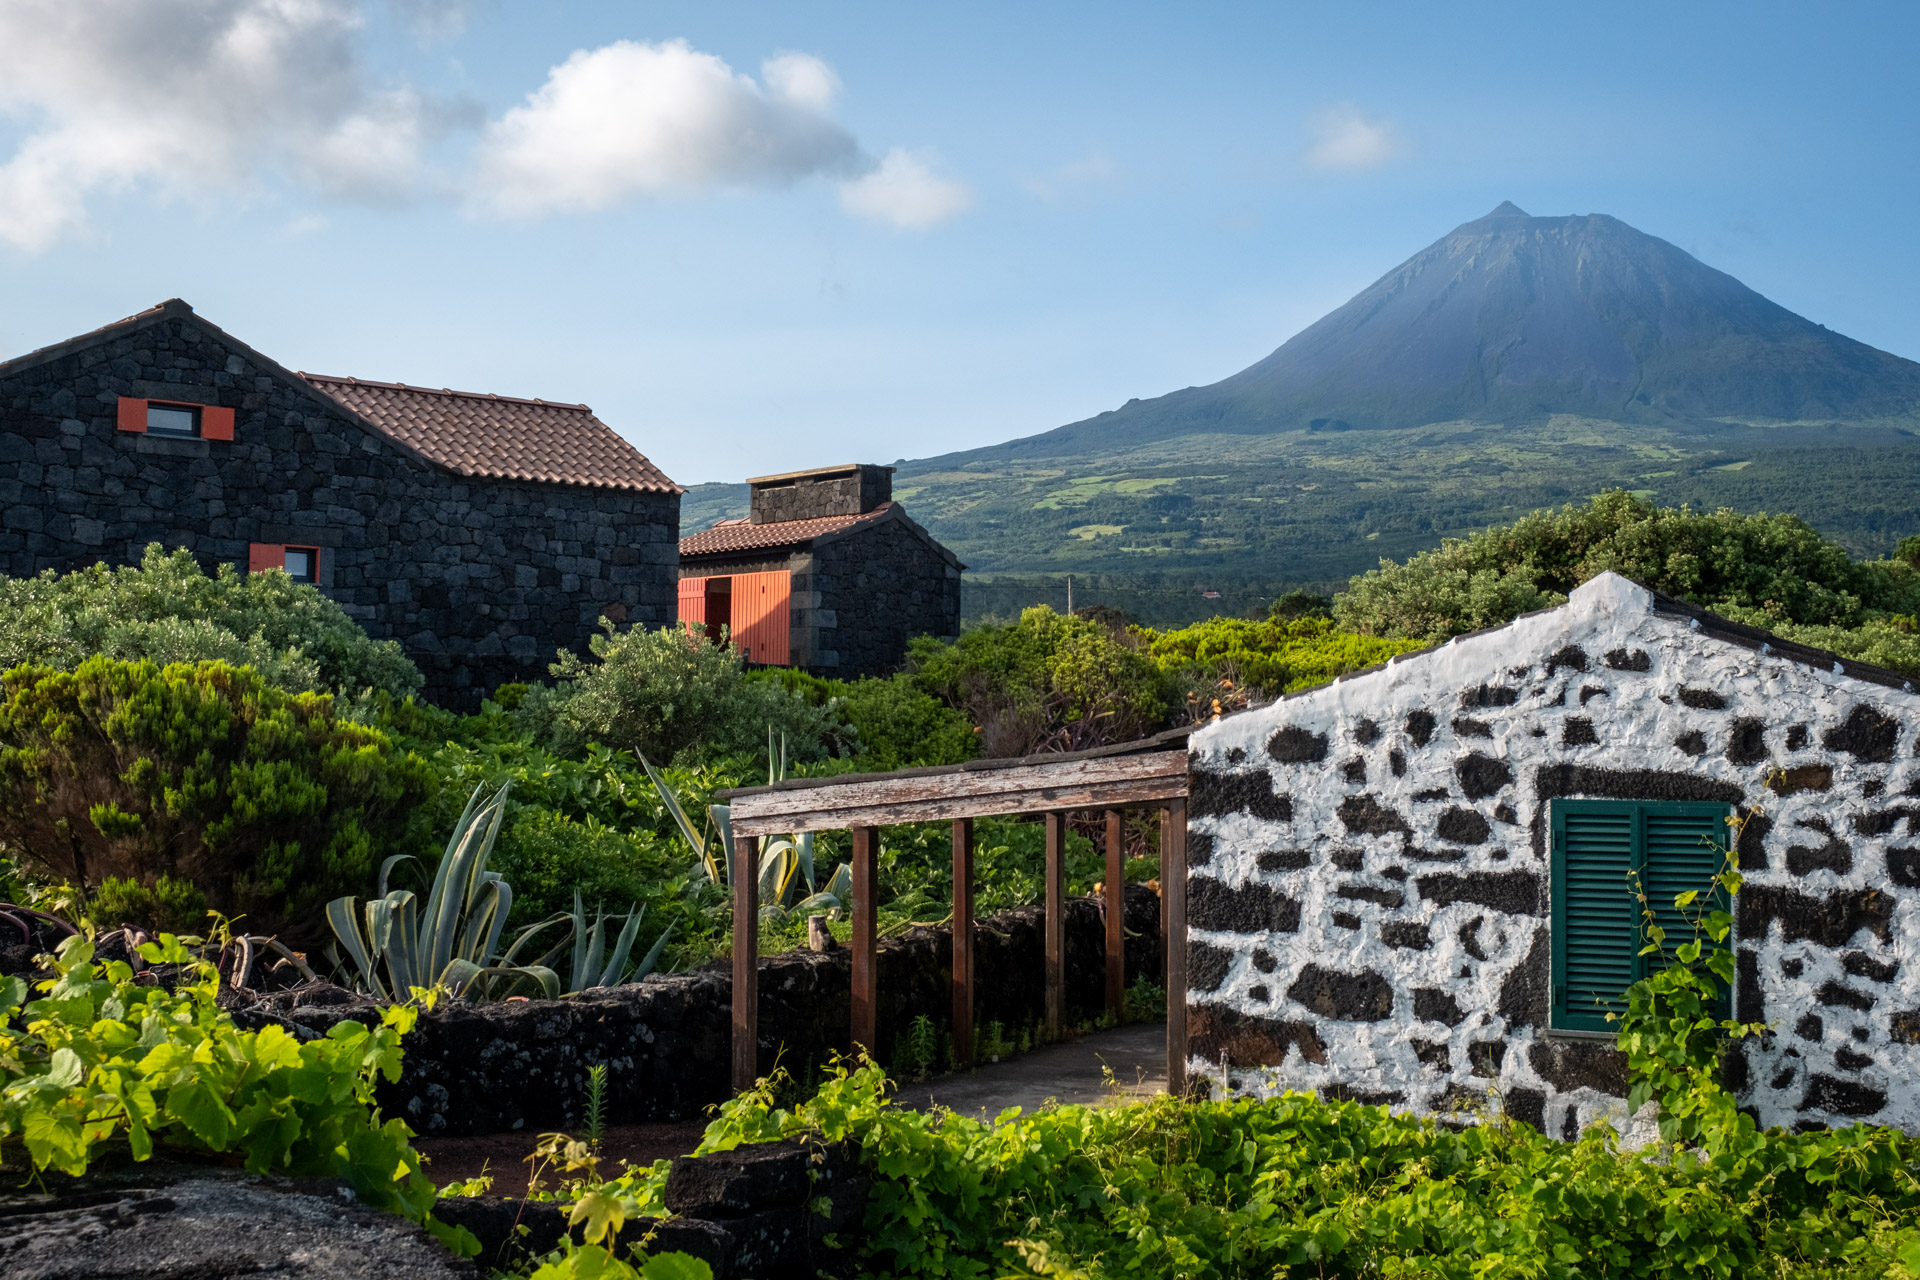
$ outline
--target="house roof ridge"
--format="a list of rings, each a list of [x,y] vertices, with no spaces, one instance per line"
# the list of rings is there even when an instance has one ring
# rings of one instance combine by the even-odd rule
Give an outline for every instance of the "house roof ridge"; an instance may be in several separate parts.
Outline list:
[[[390,382],[349,376],[317,374],[304,371],[297,371],[300,377],[316,384],[332,383],[404,391],[415,394],[495,401],[578,411],[590,414],[594,411],[585,403],[549,401],[538,398],[507,396],[492,392],[463,391],[444,387],[438,389],[400,382]]]
[[[801,545],[820,538],[848,533],[904,512],[890,499],[865,512],[756,523],[749,521],[724,521],[680,539],[681,555],[709,555]]]
[[[195,315],[194,309],[181,298],[174,297],[90,330],[0,361],[0,371],[5,371],[16,365],[24,365],[35,360],[59,355],[78,348],[118,330],[170,315]]]

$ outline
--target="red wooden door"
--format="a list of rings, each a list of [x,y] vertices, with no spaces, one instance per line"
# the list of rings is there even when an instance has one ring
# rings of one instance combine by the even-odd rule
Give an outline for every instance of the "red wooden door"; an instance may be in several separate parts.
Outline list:
[[[789,570],[734,575],[732,603],[733,635],[735,644],[752,663],[787,666],[790,661],[790,640],[789,621],[791,578]]]
[[[678,620],[690,631],[696,627],[703,627],[706,621],[705,608],[705,586],[707,579],[703,577],[681,577],[678,582]]]

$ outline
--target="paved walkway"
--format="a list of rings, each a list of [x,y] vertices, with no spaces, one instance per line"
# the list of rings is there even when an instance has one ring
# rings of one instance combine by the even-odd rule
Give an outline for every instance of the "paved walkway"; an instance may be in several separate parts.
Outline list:
[[[1162,1024],[1141,1024],[1091,1033],[1071,1042],[1054,1045],[977,1069],[899,1087],[897,1104],[922,1109],[939,1104],[957,1113],[991,1118],[1007,1107],[1017,1106],[1029,1114],[1051,1099],[1064,1104],[1109,1105],[1162,1093],[1166,1086],[1166,1031]],[[1107,1085],[1102,1067],[1112,1070],[1114,1084]]]

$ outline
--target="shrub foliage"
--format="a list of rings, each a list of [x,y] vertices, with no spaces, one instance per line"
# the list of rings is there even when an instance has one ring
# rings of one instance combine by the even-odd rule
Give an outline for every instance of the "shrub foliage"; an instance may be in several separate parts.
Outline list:
[[[618,750],[638,749],[654,760],[693,763],[730,754],[752,754],[763,750],[769,727],[787,736],[796,759],[820,758],[837,736],[838,723],[828,709],[814,706],[773,683],[747,679],[743,659],[735,649],[714,645],[677,627],[620,631],[603,618],[604,633],[591,638],[592,663],[565,649],[551,668],[558,687],[530,690],[520,712],[536,736],[558,752],[576,752],[590,742]]]
[[[140,565],[110,568],[104,564],[62,575],[49,570],[33,578],[0,578],[0,670],[26,663],[72,670],[94,655],[169,663],[219,660],[252,667],[269,683],[291,691],[336,691],[355,694],[370,688],[399,698],[416,692],[422,683],[420,674],[394,641],[374,641],[333,601],[313,587],[294,583],[283,571],[242,574],[224,563],[209,577],[184,548],[168,553],[155,543],[147,547]]]
[[[111,877],[125,877],[158,892],[162,876],[191,882],[217,911],[247,917],[247,927],[305,942],[322,935],[321,907],[330,896],[361,890],[385,845],[402,839],[415,810],[433,791],[432,775],[418,755],[397,750],[380,731],[334,718],[329,695],[283,692],[249,669],[213,662],[165,666],[95,657],[71,673],[24,665],[0,676],[0,843],[31,866],[77,885],[96,887]]]
[[[1795,516],[1663,508],[1618,489],[1597,496],[1586,504],[1542,511],[1463,539],[1448,539],[1438,548],[1357,576],[1335,603],[1335,617],[1344,630],[1370,635],[1433,639],[1506,623],[1523,612],[1558,605],[1576,587],[1608,569],[1660,591],[1758,625],[1855,628],[1874,618],[1920,611],[1920,572],[1906,559],[1855,563],[1841,545],[1821,536]]]

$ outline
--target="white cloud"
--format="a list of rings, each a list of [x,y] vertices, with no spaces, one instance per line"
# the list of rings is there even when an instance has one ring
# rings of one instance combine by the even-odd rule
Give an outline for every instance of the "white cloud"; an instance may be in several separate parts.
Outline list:
[[[624,41],[574,54],[551,71],[545,84],[487,128],[482,139],[473,195],[476,207],[509,217],[530,218],[550,213],[604,209],[631,197],[682,194],[717,185],[783,185],[814,174],[836,175],[858,171],[860,152],[854,137],[824,113],[838,84],[826,65],[806,55],[785,54],[765,64],[766,89],[718,58],[675,39],[657,44]]]
[[[1316,113],[1306,122],[1312,141],[1304,156],[1309,167],[1326,170],[1362,170],[1376,168],[1405,154],[1406,148],[1397,128],[1388,120],[1364,116],[1352,103],[1340,103]]]
[[[972,191],[962,183],[938,175],[934,158],[927,153],[894,148],[868,173],[841,184],[840,204],[847,213],[902,229],[920,229],[952,218],[972,207]]]
[[[842,86],[829,64],[807,53],[781,52],[764,62],[759,82],[679,39],[655,44],[624,41],[572,54],[520,105],[486,125],[478,107],[432,97],[403,82],[381,83],[366,67],[367,16],[374,0],[0,0],[0,116],[17,138],[10,153],[0,144],[0,244],[38,252],[83,229],[97,201],[130,192],[149,203],[186,201],[210,207],[283,185],[320,200],[389,204],[429,196],[461,196],[472,209],[520,218],[602,209],[631,198],[695,193],[718,186],[781,186],[815,176],[840,183],[847,210],[899,226],[923,226],[954,215],[971,200],[965,187],[935,174],[929,161],[900,150],[876,163],[830,114]],[[425,35],[451,36],[485,0],[387,0],[402,23]],[[455,181],[428,160],[438,143],[462,129],[480,130],[464,177]]]
[[[0,241],[38,251],[84,224],[92,197],[143,183],[161,199],[210,200],[249,188],[265,173],[279,171],[335,199],[405,199],[420,181],[420,147],[446,123],[446,113],[410,90],[383,91],[371,83],[359,57],[360,10],[356,0],[7,0],[0,4],[0,49],[6,49],[6,71],[0,78],[0,111],[24,121],[24,137],[0,169]]]
[[[836,73],[822,59],[803,53],[786,51],[763,62],[762,75],[770,93],[798,107],[824,114],[829,111],[841,88],[841,83]]]

